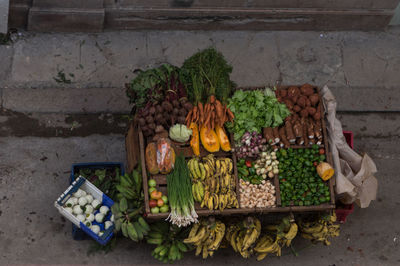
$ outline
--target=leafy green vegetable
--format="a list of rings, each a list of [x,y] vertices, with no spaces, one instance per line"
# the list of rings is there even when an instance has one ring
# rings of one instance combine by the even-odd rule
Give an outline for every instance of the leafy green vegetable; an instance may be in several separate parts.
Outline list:
[[[267,87],[265,90],[237,90],[228,102],[228,106],[235,116],[234,123],[227,123],[227,128],[234,133],[235,140],[238,141],[245,132],[256,132],[261,133],[262,127],[275,127],[281,125],[286,117],[290,115],[290,113],[285,104],[279,103],[275,95],[274,91]]]
[[[195,104],[200,101],[205,102],[208,96],[213,95],[223,103],[226,103],[232,92],[235,85],[230,79],[230,74],[232,71],[232,67],[227,62],[222,54],[213,48],[208,48],[197,53],[185,60],[181,69],[181,80],[185,83],[189,100]]]
[[[148,103],[160,102],[164,99],[165,95],[169,88],[176,84],[170,84],[179,78],[178,68],[174,66],[168,64],[164,64],[159,67],[140,72],[136,78],[131,81],[131,83],[126,85],[127,88],[126,93],[130,100],[130,103],[134,103],[134,108],[139,108],[143,107]]]

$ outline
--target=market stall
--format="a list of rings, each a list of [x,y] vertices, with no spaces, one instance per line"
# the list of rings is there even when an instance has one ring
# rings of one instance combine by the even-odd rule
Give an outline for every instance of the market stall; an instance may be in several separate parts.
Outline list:
[[[132,104],[132,120],[126,135],[127,173],[123,172],[123,167],[116,168],[110,177],[106,178],[106,172],[81,170],[68,189],[56,202],[56,207],[77,226],[101,244],[107,247],[119,237],[125,237],[137,242],[145,239],[147,243],[156,245],[152,255],[164,263],[181,259],[184,253],[193,250],[195,254],[206,258],[213,255],[220,248],[231,247],[245,259],[255,255],[260,261],[270,254],[281,255],[281,249],[290,247],[293,239],[298,235],[304,238],[329,245],[331,238],[339,235],[339,225],[336,220],[335,181],[335,172],[325,117],[326,111],[320,88],[309,84],[282,87],[238,88],[230,79],[231,68],[221,54],[211,47],[199,52],[187,59],[180,68],[166,64],[140,73],[127,87],[127,94]],[[264,220],[266,214],[275,219]]]

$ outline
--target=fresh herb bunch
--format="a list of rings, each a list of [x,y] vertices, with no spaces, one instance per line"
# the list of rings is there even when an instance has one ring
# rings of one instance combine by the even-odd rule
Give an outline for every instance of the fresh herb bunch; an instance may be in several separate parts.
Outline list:
[[[84,168],[79,169],[79,174],[88,180],[100,190],[112,199],[115,200],[117,199],[117,193],[116,186],[120,181],[120,168],[104,168],[100,169]]]
[[[230,79],[230,75],[232,71],[232,67],[227,62],[222,54],[213,48],[208,48],[197,53],[185,60],[180,71],[181,75],[181,80],[185,83],[189,100],[196,104],[199,102],[205,102],[210,95],[215,95],[222,103],[226,103],[231,94],[235,84]]]
[[[234,121],[226,124],[227,128],[234,134],[235,141],[239,141],[245,132],[254,132],[261,133],[262,128],[267,127],[276,127],[282,124],[285,118],[291,114],[285,104],[279,103],[274,92],[269,87],[264,90],[236,90],[232,98],[229,99],[228,106],[235,116]]]
[[[176,67],[168,64],[164,64],[159,67],[140,72],[136,78],[126,85],[127,89],[126,92],[128,97],[133,105],[134,113],[137,109],[163,101],[165,99],[171,100],[178,99],[185,96],[186,92],[183,84],[180,80],[179,73],[179,69]]]

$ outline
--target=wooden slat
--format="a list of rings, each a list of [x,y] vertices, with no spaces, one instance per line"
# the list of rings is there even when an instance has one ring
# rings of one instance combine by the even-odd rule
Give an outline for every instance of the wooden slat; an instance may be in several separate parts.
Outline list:
[[[141,130],[139,130],[139,134],[140,154],[141,161],[142,175],[143,185],[144,199],[145,209],[146,213],[150,214],[149,200],[148,185],[148,181],[146,168],[145,159],[145,150],[144,148],[145,146],[143,134]]]

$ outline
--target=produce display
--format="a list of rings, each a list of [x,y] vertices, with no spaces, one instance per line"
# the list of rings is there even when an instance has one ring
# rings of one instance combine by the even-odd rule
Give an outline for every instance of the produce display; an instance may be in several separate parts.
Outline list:
[[[330,201],[330,190],[328,185],[319,176],[316,169],[319,163],[325,160],[324,150],[319,148],[317,145],[313,145],[312,149],[282,149],[277,152],[277,157],[279,161],[279,165],[280,169],[279,174],[280,194],[282,206],[291,206],[289,205],[303,206],[318,205],[322,203],[326,203]]]
[[[66,202],[63,207],[67,212],[73,215],[96,235],[101,236],[104,234],[104,230],[106,230],[113,226],[114,226],[114,215],[110,211],[109,207],[102,204],[99,200],[94,198],[93,195],[79,188]]]
[[[66,209],[98,234],[115,223],[114,231],[136,242],[145,239],[148,244],[156,245],[152,252],[154,258],[165,263],[171,263],[183,258],[184,253],[191,251],[205,259],[213,256],[218,249],[230,247],[243,258],[255,256],[261,261],[269,254],[281,257],[282,249],[290,247],[298,233],[315,243],[320,242],[329,245],[331,237],[339,236],[339,228],[331,211],[334,207],[333,201],[332,178],[335,172],[329,159],[323,120],[323,108],[318,89],[308,84],[284,88],[238,89],[230,79],[232,68],[221,54],[211,47],[195,54],[186,60],[180,68],[166,64],[140,73],[127,87],[127,94],[133,106],[133,125],[137,126],[140,157],[139,166],[130,173],[120,176],[119,172],[111,173],[97,170],[88,174],[99,182],[98,186],[110,193],[115,201],[111,211],[88,195],[76,195],[67,202]],[[293,212],[296,216],[291,215],[265,225],[256,213]],[[303,211],[324,211],[324,215],[308,217]],[[106,183],[105,176],[112,174]]]

